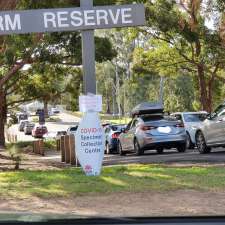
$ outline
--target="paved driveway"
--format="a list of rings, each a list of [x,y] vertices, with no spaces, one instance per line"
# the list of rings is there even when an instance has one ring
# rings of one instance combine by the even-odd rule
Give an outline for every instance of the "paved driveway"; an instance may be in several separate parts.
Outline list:
[[[74,125],[78,123],[76,122],[79,122],[80,118],[74,116],[67,113],[61,113],[57,115],[61,120],[61,122],[47,122],[46,125],[48,129],[49,132],[62,131],[66,131],[68,128],[69,127]],[[24,133],[18,131],[18,124],[16,124],[9,128],[9,133],[16,135],[17,135],[18,142],[19,141],[31,141],[35,139],[30,135],[24,135]],[[32,120],[32,116],[28,119]]]

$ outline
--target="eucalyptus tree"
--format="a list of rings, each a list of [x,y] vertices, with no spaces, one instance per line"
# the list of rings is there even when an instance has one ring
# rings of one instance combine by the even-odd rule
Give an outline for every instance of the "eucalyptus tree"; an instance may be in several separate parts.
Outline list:
[[[170,74],[174,71],[185,74],[194,75],[197,81],[197,85],[196,89],[199,90],[199,99],[202,109],[210,112],[212,109],[212,100],[215,93],[217,80],[223,83],[225,80],[223,74],[225,63],[225,48],[223,40],[223,33],[221,29],[223,27],[224,19],[224,13],[225,5],[224,1],[219,0],[213,1],[214,4],[210,4],[212,1],[190,0],[174,0],[170,1],[166,0],[143,1],[146,6],[146,14],[147,20],[146,27],[139,29],[148,39],[153,39],[157,40],[157,43],[153,43],[147,50],[146,48],[142,49],[142,57],[139,50],[137,53],[136,60],[140,55],[144,63],[149,63],[149,67],[154,66],[160,70]],[[208,17],[215,22],[214,26],[210,27],[207,22]],[[148,64],[144,64],[143,67],[148,67]]]
[[[9,102],[7,96],[11,96],[19,90],[20,87],[17,82],[22,79],[27,79],[28,74],[23,71],[24,66],[29,65],[38,67],[48,63],[56,66],[60,65],[73,67],[81,65],[82,61],[81,52],[81,36],[79,32],[60,32],[62,33],[38,34],[15,35],[7,36],[2,36],[0,39],[0,115],[0,146],[5,146],[4,130],[4,126],[6,122],[7,106],[20,102],[28,101],[32,99],[31,97],[22,99],[17,99]],[[4,10],[21,9],[30,9],[47,8],[79,6],[79,1],[75,0],[40,0],[36,1],[24,0],[17,1],[13,0],[11,1],[0,1],[0,5]],[[96,60],[100,62],[106,60],[108,60],[115,56],[115,51],[113,51],[111,43],[105,38],[96,37],[96,48],[97,52],[96,56]],[[95,4],[102,3],[102,1],[95,1]]]

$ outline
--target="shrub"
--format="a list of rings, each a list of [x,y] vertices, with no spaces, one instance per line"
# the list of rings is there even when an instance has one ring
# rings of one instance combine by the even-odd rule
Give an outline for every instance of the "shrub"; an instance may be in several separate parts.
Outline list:
[[[15,170],[19,170],[22,159],[22,150],[20,148],[19,149],[17,145],[13,145],[8,148],[8,152],[10,156],[10,157],[15,164]]]

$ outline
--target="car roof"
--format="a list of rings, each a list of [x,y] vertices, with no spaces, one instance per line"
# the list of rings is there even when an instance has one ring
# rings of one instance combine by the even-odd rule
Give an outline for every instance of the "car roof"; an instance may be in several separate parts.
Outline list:
[[[21,120],[20,123],[26,123],[30,121],[27,120]]]
[[[42,128],[43,127],[47,128],[47,126],[43,125],[37,125],[34,127],[38,128],[36,127]]]
[[[171,115],[182,114],[207,114],[207,112],[205,111],[200,111],[196,112],[176,112],[171,114]]]

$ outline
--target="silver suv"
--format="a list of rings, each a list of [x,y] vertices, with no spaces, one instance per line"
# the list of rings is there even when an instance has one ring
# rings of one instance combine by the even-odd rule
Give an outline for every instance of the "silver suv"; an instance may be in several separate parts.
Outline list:
[[[201,154],[208,153],[211,151],[211,147],[225,147],[225,101],[223,104],[219,105],[215,111],[215,112],[208,116],[206,120],[197,128],[196,133],[196,143],[198,150]]]

